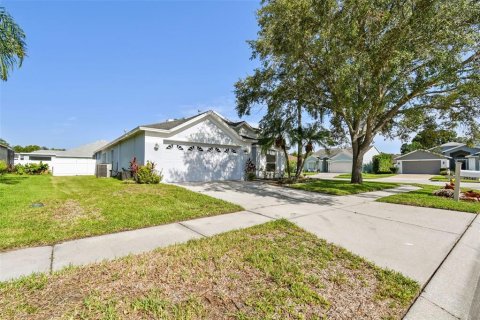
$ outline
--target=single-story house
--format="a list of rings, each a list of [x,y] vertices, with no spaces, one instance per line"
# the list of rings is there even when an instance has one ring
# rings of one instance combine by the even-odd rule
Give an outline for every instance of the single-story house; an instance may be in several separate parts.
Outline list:
[[[473,146],[469,146],[464,143],[450,142],[441,145],[437,147],[430,149],[431,150],[442,154],[446,156],[450,157],[450,169],[454,170],[456,162],[462,162],[462,170],[477,170],[474,166],[470,168],[469,163],[468,156],[474,155],[480,153],[480,145]]]
[[[12,166],[14,165],[14,151],[9,147],[5,145],[0,144],[0,161],[4,161],[7,165]]]
[[[165,182],[232,180],[240,180],[244,178],[246,164],[249,159],[255,166],[257,176],[277,177],[284,174],[284,160],[281,150],[273,148],[265,153],[261,152],[261,148],[258,144],[258,129],[254,128],[244,121],[233,122],[213,111],[208,111],[188,118],[168,120],[164,122],[139,126],[119,137],[96,151],[95,156],[97,163],[110,165],[113,173],[129,169],[133,156],[141,166],[148,161],[155,162],[157,169],[161,171]]]
[[[439,174],[441,169],[448,169],[450,166],[450,162],[451,158],[445,155],[426,150],[416,150],[409,153],[400,156],[395,159],[395,166],[398,167],[398,172],[405,174]]]
[[[455,170],[455,162],[462,162],[462,170],[479,170],[478,161],[478,154],[480,154],[480,146],[475,146],[471,147],[464,143],[453,142],[449,142],[427,150],[416,150],[404,155],[395,158],[396,165],[399,169],[399,173],[430,174],[438,174],[441,169],[448,169]]]
[[[68,176],[95,175],[96,161],[93,156],[95,151],[107,143],[107,141],[101,140],[75,148],[63,151],[55,150],[39,150],[29,153],[21,153],[15,154],[15,164],[39,163],[42,162],[48,164],[50,170],[54,176]]]
[[[315,152],[306,159],[304,169],[305,171],[309,171],[339,173],[349,173],[352,171],[353,161],[353,154],[351,148],[333,148],[331,149],[323,149]],[[375,146],[371,146],[369,150],[365,154],[363,160],[363,165],[366,166],[372,163],[373,156],[381,154]]]

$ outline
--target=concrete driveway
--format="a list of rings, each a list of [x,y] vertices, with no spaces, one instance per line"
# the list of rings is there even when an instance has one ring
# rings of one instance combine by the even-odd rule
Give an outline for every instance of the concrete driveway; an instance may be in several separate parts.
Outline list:
[[[475,217],[474,214],[435,209],[415,207],[375,202],[374,200],[392,193],[408,191],[413,187],[406,186],[393,190],[374,192],[352,196],[332,196],[279,187],[263,183],[253,182],[217,182],[213,183],[186,183],[181,185],[189,189],[241,205],[248,211],[269,218],[285,218],[326,240],[339,245],[377,264],[400,272],[416,280],[423,285],[427,282]]]

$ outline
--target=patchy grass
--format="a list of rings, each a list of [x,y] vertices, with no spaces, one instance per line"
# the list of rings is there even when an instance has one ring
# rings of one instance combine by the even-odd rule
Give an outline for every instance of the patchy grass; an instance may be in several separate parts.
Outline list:
[[[35,245],[51,244],[64,240],[103,234],[184,220],[242,210],[239,206],[204,195],[189,191],[183,188],[167,184],[150,185],[126,184],[114,179],[98,179],[94,177],[53,177],[48,175],[38,176],[24,176],[6,175],[0,177],[0,250]],[[45,206],[41,208],[32,208],[31,204],[41,201]]]
[[[0,284],[0,319],[14,319],[76,318],[84,319],[303,319],[400,319],[419,291],[419,284],[395,272],[382,269],[343,249],[328,243],[284,220],[280,220],[247,229],[225,233],[214,237],[201,239],[143,254],[79,268],[70,268],[51,275],[38,275]]]
[[[385,178],[395,176],[398,174],[392,174],[394,173],[388,174],[382,174],[366,173],[362,173],[363,180],[364,179],[374,179]],[[345,173],[347,174],[341,174],[334,177],[335,178],[346,178],[350,179],[351,178],[351,174],[349,173]]]
[[[303,177],[304,176],[309,176],[316,175],[319,173],[317,172],[309,172],[306,171],[302,172]]]
[[[434,190],[439,190],[440,186],[425,185],[418,185],[421,189],[414,191],[392,195],[378,199],[377,201],[391,203],[415,206],[443,209],[474,213],[480,213],[480,203],[461,201],[455,201],[452,199],[435,196],[433,194]]]
[[[393,188],[398,186],[398,184],[392,183],[371,182],[365,181],[361,184],[352,184],[348,181],[340,180],[309,179],[302,182],[296,183],[287,186],[294,188],[303,190],[329,194],[336,195],[347,195]]]
[[[429,179],[430,181],[443,182],[449,182],[449,178],[448,180],[447,176],[437,175],[439,176],[434,176]],[[462,177],[461,182],[470,183],[480,183],[480,180],[476,179],[467,179],[463,178]]]

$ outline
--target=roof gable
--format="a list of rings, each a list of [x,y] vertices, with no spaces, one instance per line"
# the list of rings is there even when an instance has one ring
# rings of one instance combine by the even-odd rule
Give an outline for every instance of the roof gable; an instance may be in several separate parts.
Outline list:
[[[194,121],[170,134],[164,139],[169,140],[187,142],[192,142],[208,144],[231,145],[237,145],[242,142],[242,139],[235,130],[232,129],[222,121],[213,116],[207,116],[205,117],[199,118]]]
[[[437,160],[448,159],[449,157],[426,150],[416,150],[396,158],[394,159],[397,160]]]

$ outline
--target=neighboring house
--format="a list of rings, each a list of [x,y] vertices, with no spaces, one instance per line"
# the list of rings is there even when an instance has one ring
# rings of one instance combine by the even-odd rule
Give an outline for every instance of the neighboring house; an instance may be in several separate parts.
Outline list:
[[[91,175],[95,174],[96,161],[93,156],[95,151],[105,145],[108,141],[98,141],[93,143],[88,144],[75,148],[64,151],[50,150],[39,150],[29,153],[20,153],[15,155],[15,164],[39,163],[42,162],[48,164],[50,170],[54,176],[68,176]]]
[[[462,170],[477,170],[474,162],[472,163],[473,167],[470,167],[470,163],[471,163],[467,157],[480,153],[480,145],[470,147],[463,143],[450,142],[431,149],[429,151],[435,151],[444,155],[450,158],[450,163],[449,167],[453,170],[456,162],[462,162]]]
[[[353,154],[351,148],[333,148],[331,149],[323,149],[313,153],[306,159],[304,169],[307,171],[325,172],[338,173],[349,173],[352,171],[353,161]],[[381,154],[375,146],[371,146],[364,156],[363,163],[364,166],[371,164],[373,156]]]
[[[9,147],[5,145],[0,144],[0,161],[3,161],[8,164],[6,165],[13,166],[14,164],[14,151]]]
[[[416,150],[404,155],[395,158],[396,165],[399,169],[399,173],[424,174],[438,174],[441,169],[448,169],[455,170],[455,162],[462,162],[462,170],[480,170],[478,155],[480,154],[480,146],[469,147],[465,143],[449,142],[427,150]]]
[[[439,174],[441,169],[445,169],[449,168],[450,164],[450,157],[442,154],[426,150],[416,150],[411,152],[404,155],[400,156],[395,159],[395,166],[398,167],[398,173],[407,174]]]
[[[266,154],[262,153],[257,140],[258,130],[252,127],[245,121],[235,122],[230,121],[213,111],[208,111],[192,117],[167,121],[160,123],[139,126],[96,151],[95,155],[98,164],[110,164],[114,173],[129,169],[131,160],[134,156],[139,164],[144,164],[148,161],[153,161],[162,172],[165,182],[200,181],[231,180],[240,180],[244,178],[245,164],[249,158],[255,164],[257,171],[257,176],[277,177],[283,175],[284,167],[284,160],[281,150],[272,148]]]
[[[475,154],[467,156],[466,155],[467,162],[467,166],[468,170],[480,171],[480,152]]]

